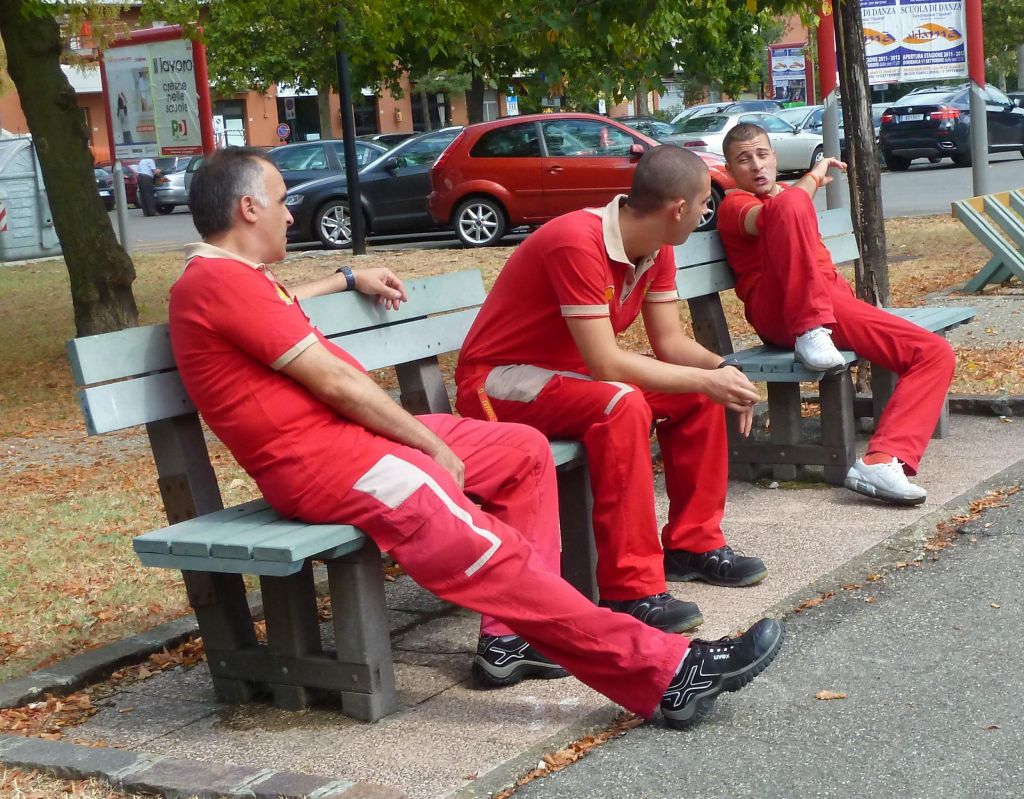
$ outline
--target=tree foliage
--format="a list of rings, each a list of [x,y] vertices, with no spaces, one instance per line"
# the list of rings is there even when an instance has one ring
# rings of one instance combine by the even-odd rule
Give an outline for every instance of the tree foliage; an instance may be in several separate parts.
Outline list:
[[[1024,44],[1024,0],[984,0],[982,4],[985,52],[989,68],[998,72],[1016,74],[1016,50],[1019,45]]]

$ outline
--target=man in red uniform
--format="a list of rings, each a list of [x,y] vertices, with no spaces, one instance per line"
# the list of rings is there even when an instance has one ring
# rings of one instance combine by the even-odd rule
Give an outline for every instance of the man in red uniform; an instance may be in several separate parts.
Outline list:
[[[845,164],[833,158],[825,158],[789,188],[776,182],[776,158],[764,130],[753,124],[739,124],[728,132],[724,144],[728,168],[738,184],[719,207],[718,231],[736,276],[736,293],[744,303],[746,317],[766,344],[794,348],[796,357],[810,369],[825,372],[846,367],[836,346],[853,350],[867,360],[895,373],[899,380],[864,454],[849,471],[844,484],[854,491],[894,504],[915,505],[926,501],[926,491],[906,478],[915,474],[940,415],[955,367],[955,356],[945,339],[856,298],[845,279],[837,272],[820,235],[812,199],[817,190],[832,180],[825,173],[832,166],[845,170]]]
[[[666,580],[701,580],[727,586],[748,585],[761,581],[767,572],[761,559],[739,555],[726,544],[720,525],[724,512],[728,470],[724,407],[740,413],[743,432],[749,432],[752,406],[759,398],[749,380],[736,368],[723,368],[723,359],[684,335],[678,312],[673,251],[696,228],[710,198],[710,176],[699,156],[672,145],[650,149],[637,163],[629,197],[617,197],[606,207],[573,212],[548,222],[518,247],[502,270],[464,344],[456,372],[458,410],[465,416],[530,424],[552,438],[580,438],[586,448],[593,495],[593,524],[598,552],[597,580],[602,604],[666,631],[681,632],[704,621],[697,605],[672,598],[666,591]],[[667,523],[659,541],[649,443],[652,420],[659,439],[670,506]],[[615,338],[641,314],[655,358],[620,349]]]
[[[387,269],[348,271],[289,290],[266,267],[285,256],[285,233],[291,221],[282,176],[261,151],[229,147],[207,158],[191,186],[190,203],[194,222],[205,242],[192,248],[185,271],[171,290],[170,337],[185,388],[211,429],[226,444],[279,514],[313,523],[347,523],[359,526],[421,585],[442,598],[483,614],[481,636],[472,671],[483,686],[511,685],[527,677],[556,678],[568,672],[634,712],[650,717],[659,706],[669,724],[682,727],[705,716],[718,693],[738,690],[770,664],[782,642],[783,628],[773,620],[761,620],[740,637],[705,643],[665,634],[630,618],[594,606],[558,576],[558,523],[554,469],[546,439],[528,426],[491,424],[444,415],[411,416],[381,390],[350,355],[323,337],[309,322],[298,303],[303,297],[354,289],[395,307],[405,299],[401,281]]]

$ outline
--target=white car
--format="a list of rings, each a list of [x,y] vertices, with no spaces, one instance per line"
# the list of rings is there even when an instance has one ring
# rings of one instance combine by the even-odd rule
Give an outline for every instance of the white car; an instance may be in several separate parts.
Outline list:
[[[821,159],[823,151],[823,139],[821,134],[798,129],[773,114],[741,112],[729,114],[715,114],[692,117],[677,127],[678,134],[661,139],[664,142],[723,155],[723,142],[728,131],[740,123],[752,123],[764,128],[776,153],[779,172],[807,171]]]

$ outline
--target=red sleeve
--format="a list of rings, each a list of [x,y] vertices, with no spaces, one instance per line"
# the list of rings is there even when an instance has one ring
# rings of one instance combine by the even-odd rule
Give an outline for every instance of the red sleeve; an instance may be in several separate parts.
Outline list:
[[[566,317],[596,318],[609,316],[608,305],[614,290],[614,281],[603,250],[575,244],[559,247],[551,251],[545,256],[546,270],[560,306],[561,316]]]
[[[762,203],[753,195],[744,191],[735,190],[728,192],[719,207],[717,225],[720,235],[733,236],[744,236],[748,235],[745,230],[743,220],[750,209]]]
[[[666,246],[661,248],[651,269],[652,278],[647,291],[646,300],[652,302],[678,300],[676,284],[677,273],[673,247]]]

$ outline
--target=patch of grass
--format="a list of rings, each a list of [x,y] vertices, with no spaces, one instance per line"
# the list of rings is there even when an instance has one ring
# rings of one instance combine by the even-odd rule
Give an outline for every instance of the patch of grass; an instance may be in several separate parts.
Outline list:
[[[130,799],[139,795],[114,790],[105,783],[96,779],[84,780],[63,780],[35,771],[27,772],[16,769],[0,769],[0,795],[8,799]]]

